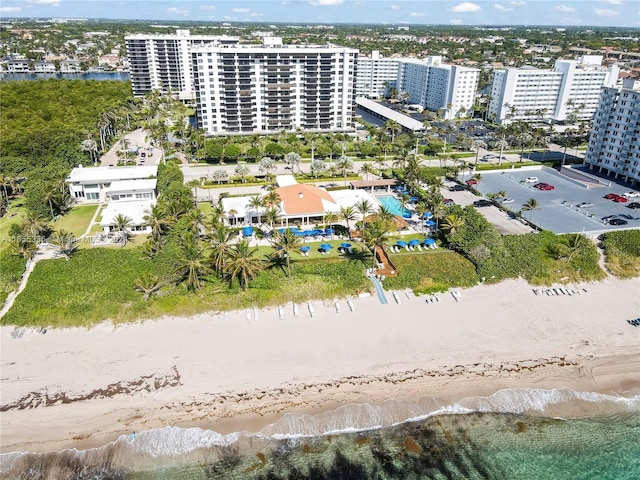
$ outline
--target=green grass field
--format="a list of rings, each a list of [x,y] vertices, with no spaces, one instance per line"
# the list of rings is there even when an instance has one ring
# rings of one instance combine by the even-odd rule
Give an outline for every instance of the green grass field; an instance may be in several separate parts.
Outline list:
[[[19,224],[26,213],[26,210],[23,206],[23,198],[17,198],[10,201],[8,211],[0,220],[0,253],[9,249],[10,245],[9,232],[12,225]]]
[[[52,224],[52,228],[57,231],[64,229],[66,231],[72,233],[75,237],[79,237],[85,233],[95,212],[99,205],[82,205],[73,207],[70,211]]]

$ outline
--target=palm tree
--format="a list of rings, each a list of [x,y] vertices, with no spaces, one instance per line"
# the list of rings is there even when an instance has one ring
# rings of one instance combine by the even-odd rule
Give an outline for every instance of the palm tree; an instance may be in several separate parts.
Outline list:
[[[271,206],[265,213],[265,219],[269,224],[271,228],[272,230],[273,228],[273,224],[279,220],[281,211],[279,207],[275,206]]]
[[[157,275],[154,275],[149,273],[145,273],[136,279],[136,283],[135,290],[143,293],[143,298],[145,302],[149,300],[152,295],[158,291],[162,287],[162,283]]]
[[[354,206],[355,210],[360,213],[362,222],[368,214],[373,212],[374,210],[373,206],[369,200],[363,198],[357,202]]]
[[[346,206],[340,208],[340,215],[342,219],[346,221],[348,234],[349,238],[351,238],[350,221],[356,220],[356,212],[353,206]]]
[[[43,200],[48,203],[50,209],[51,219],[55,219],[54,206],[59,207],[62,200],[59,190],[56,185],[52,184],[47,186],[47,188],[44,194]]]
[[[279,206],[281,199],[278,193],[274,190],[270,190],[269,192],[262,197],[262,202],[264,207],[269,208]]]
[[[458,215],[452,214],[448,214],[443,220],[442,225],[442,229],[447,230],[451,236],[459,229],[464,225],[464,219]]]
[[[391,134],[391,143],[393,144],[395,141],[395,135],[403,130],[401,126],[397,121],[393,120],[387,120],[384,124],[384,129],[385,131],[389,131]]]
[[[128,239],[128,229],[132,224],[132,219],[124,214],[120,213],[115,217],[113,221],[116,231],[123,233],[123,246],[125,245]]]
[[[182,240],[182,248],[178,257],[178,266],[174,271],[184,279],[186,278],[188,290],[195,291],[201,287],[201,278],[210,272],[210,268],[206,260],[207,259],[206,252],[197,237],[189,231]]]
[[[477,140],[473,140],[472,144],[476,151],[475,165],[477,166],[478,162],[479,152],[480,149],[485,149],[486,151],[487,145],[485,141],[479,140],[475,139]]]
[[[78,241],[72,233],[66,231],[62,229],[54,233],[50,240],[53,245],[56,246],[60,254],[62,254],[68,261],[71,254],[77,249],[78,245]]]
[[[567,264],[572,260],[573,256],[581,249],[586,239],[583,235],[579,234],[568,234],[568,235],[561,237],[559,241],[566,253],[565,256]]]
[[[230,284],[237,278],[242,290],[246,290],[250,281],[258,274],[261,269],[261,261],[254,257],[258,247],[251,248],[247,240],[242,239],[230,249],[228,260],[225,267],[225,270],[229,276]]]
[[[372,251],[373,259],[373,265],[376,266],[376,250],[383,247],[389,234],[392,230],[392,223],[384,218],[376,217],[373,221],[367,224],[363,231],[363,240],[366,246]]]
[[[31,211],[27,211],[26,215],[23,218],[20,225],[20,230],[30,236],[34,242],[37,238],[42,236],[43,232],[51,231],[47,222],[41,217],[37,214]]]
[[[532,217],[533,211],[538,209],[541,207],[540,206],[538,202],[535,198],[531,198],[522,206],[522,211],[528,211],[530,212],[530,216],[529,220],[530,222],[532,221]]]
[[[188,212],[185,216],[187,222],[187,226],[193,231],[195,235],[200,235],[200,228],[205,222],[205,217],[202,211],[196,208]]]
[[[275,249],[271,257],[284,258],[286,259],[287,273],[289,277],[291,276],[290,263],[290,259],[292,251],[297,251],[299,254],[299,248],[303,242],[302,238],[290,230],[288,229],[281,232],[275,230],[273,239],[271,240],[271,244]]]
[[[169,224],[166,213],[162,210],[160,206],[156,204],[152,204],[150,208],[146,210],[143,219],[147,226],[151,227],[152,236],[157,238],[161,236],[165,231],[168,228]]]
[[[264,205],[263,198],[258,194],[251,196],[247,204],[247,207],[253,209],[256,213],[257,218],[258,220],[258,224],[261,223],[261,210]]]
[[[361,165],[360,172],[366,175],[366,180],[370,179],[369,178],[369,174],[373,172],[373,168],[371,164],[369,163],[364,163]]]
[[[353,167],[353,163],[351,159],[344,155],[341,155],[338,159],[336,163],[336,167],[340,169],[342,172],[344,180],[346,187],[346,174],[347,170],[351,170]]]
[[[211,248],[209,257],[216,272],[222,276],[224,273],[227,260],[231,249],[232,231],[229,227],[221,223],[217,223],[212,229],[207,238],[209,240]]]

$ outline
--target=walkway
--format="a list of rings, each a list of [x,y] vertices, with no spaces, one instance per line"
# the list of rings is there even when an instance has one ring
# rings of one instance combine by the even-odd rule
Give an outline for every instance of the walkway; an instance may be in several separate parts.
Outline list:
[[[370,274],[368,276],[371,281],[373,284],[381,304],[388,304],[388,301],[381,283],[374,275]]]
[[[22,279],[18,287],[19,288],[8,295],[2,308],[0,311],[0,319],[5,315],[12,306],[16,298],[25,288],[30,275],[33,271],[36,263],[40,260],[56,258],[58,254],[56,248],[49,246],[40,246],[38,251],[27,261],[25,271],[22,276]]]

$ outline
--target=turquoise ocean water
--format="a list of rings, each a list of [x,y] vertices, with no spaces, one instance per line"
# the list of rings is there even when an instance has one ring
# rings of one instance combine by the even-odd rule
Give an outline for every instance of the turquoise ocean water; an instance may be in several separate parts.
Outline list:
[[[625,398],[561,390],[502,390],[490,397],[469,398],[453,405],[444,405],[433,399],[425,398],[415,403],[390,401],[380,406],[350,405],[316,416],[289,414],[259,434],[236,433],[227,435],[197,428],[166,428],[125,436],[104,447],[83,451],[71,450],[41,454],[11,453],[0,456],[0,477],[10,479],[185,479],[288,479],[535,479],[539,480],[640,479],[640,397]],[[565,419],[562,412],[578,416]]]

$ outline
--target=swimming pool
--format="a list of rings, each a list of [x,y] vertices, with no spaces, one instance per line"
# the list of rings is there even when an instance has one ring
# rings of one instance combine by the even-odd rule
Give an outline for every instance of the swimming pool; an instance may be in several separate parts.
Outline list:
[[[411,216],[411,211],[407,210],[406,208],[403,210],[401,202],[393,196],[389,195],[387,196],[380,196],[376,197],[379,202],[388,210],[393,214],[403,217],[404,216]]]

